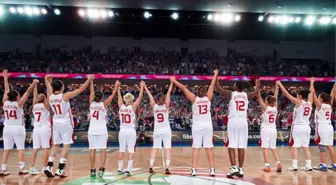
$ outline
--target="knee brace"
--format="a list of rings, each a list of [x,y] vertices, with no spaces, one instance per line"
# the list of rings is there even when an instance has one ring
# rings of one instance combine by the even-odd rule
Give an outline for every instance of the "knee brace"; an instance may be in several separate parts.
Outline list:
[[[319,151],[322,152],[326,152],[326,146],[322,145],[318,145]]]

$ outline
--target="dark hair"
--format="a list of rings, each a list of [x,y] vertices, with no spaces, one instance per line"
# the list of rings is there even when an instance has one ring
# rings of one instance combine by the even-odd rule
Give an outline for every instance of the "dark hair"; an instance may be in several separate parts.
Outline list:
[[[101,101],[103,97],[103,93],[100,91],[96,91],[95,94],[94,101],[96,102],[100,102]]]
[[[206,90],[207,89],[203,86],[199,86],[197,91],[198,95],[200,91],[202,88],[205,92]]]
[[[310,91],[308,90],[299,90],[297,93],[297,94],[302,96],[303,99],[308,99],[308,98]]]
[[[268,95],[266,98],[267,102],[271,105],[274,106],[275,104],[276,99],[275,98],[274,96]]]
[[[56,81],[52,82],[52,84],[51,84],[53,88],[54,91],[60,91],[62,89],[63,85],[62,81],[58,80],[54,80]]]
[[[10,101],[16,101],[17,100],[17,96],[19,96],[19,92],[15,90],[12,90],[7,93],[8,99]]]
[[[156,96],[156,98],[157,102],[161,97],[165,98],[165,95],[161,93],[158,93]]]
[[[319,95],[322,99],[323,101],[323,103],[330,104],[331,102],[330,103],[331,99],[330,95],[324,92]]]
[[[245,87],[245,84],[247,84],[243,81],[237,81],[235,84],[236,90],[240,91],[244,91]]]

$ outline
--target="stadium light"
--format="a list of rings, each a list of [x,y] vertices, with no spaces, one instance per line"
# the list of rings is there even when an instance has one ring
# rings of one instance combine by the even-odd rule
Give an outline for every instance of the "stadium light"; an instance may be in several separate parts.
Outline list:
[[[32,15],[32,13],[33,13],[31,8],[29,7],[25,7],[25,9],[24,10],[27,15]]]
[[[34,9],[33,7],[33,13],[37,15],[41,14],[40,13],[40,10],[39,9],[35,7]]]
[[[179,16],[175,11],[171,16],[172,19],[176,20],[180,17]]]
[[[9,10],[11,13],[16,13],[17,12],[15,8],[14,7],[10,7]]]
[[[296,17],[295,19],[295,23],[299,23],[301,20],[301,18],[300,17]]]
[[[319,20],[320,24],[321,24],[325,25],[330,23],[331,20],[330,17],[321,17]]]
[[[22,7],[18,7],[17,10],[18,13],[20,14],[24,13],[24,9]]]
[[[215,14],[214,17],[214,21],[219,21],[220,17],[219,14]]]
[[[333,23],[336,24],[336,16],[333,20]]]
[[[114,16],[114,12],[112,11],[108,11],[108,15],[109,17],[113,17]]]
[[[308,16],[305,20],[305,24],[308,25],[312,25],[315,21],[315,17],[313,16]]]
[[[221,21],[227,23],[231,22],[233,19],[233,18],[232,14],[228,13],[229,14],[222,14],[221,17]]]
[[[294,21],[294,17],[289,17],[288,20],[289,23],[293,23]]]
[[[0,6],[0,16],[2,16],[4,12],[4,10],[2,6]]]
[[[237,22],[240,21],[241,17],[240,15],[236,15],[235,18],[236,23]]]
[[[280,23],[281,19],[281,17],[280,16],[276,16],[274,21],[277,23]]]
[[[210,22],[213,18],[213,15],[211,14],[210,13],[207,17],[207,18]]]
[[[145,12],[144,13],[144,17],[147,19],[151,17],[153,15],[151,14],[147,11]]]
[[[84,17],[85,15],[85,11],[81,9],[79,10],[78,11],[79,16]]]
[[[61,13],[62,12],[58,9],[54,9],[54,13],[57,15],[60,15]]]
[[[282,24],[287,24],[288,22],[288,17],[286,16],[282,16],[280,22]]]
[[[105,18],[107,17],[107,13],[106,10],[101,10],[100,13],[100,17]]]
[[[262,22],[264,20],[264,16],[259,16],[258,19],[259,22]]]
[[[268,19],[268,20],[271,24],[274,20],[274,17],[272,16],[271,15]]]
[[[44,8],[42,8],[41,11],[42,14],[46,15],[47,14],[47,10]]]

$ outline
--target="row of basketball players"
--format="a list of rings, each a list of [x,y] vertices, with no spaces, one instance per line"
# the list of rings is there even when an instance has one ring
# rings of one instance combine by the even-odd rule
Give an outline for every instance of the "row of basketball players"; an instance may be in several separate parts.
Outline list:
[[[279,87],[288,99],[295,104],[293,126],[291,134],[292,154],[292,166],[289,170],[298,171],[298,158],[297,149],[302,147],[306,155],[306,163],[304,170],[311,171],[311,156],[309,148],[310,134],[309,118],[312,110],[312,103],[316,105],[315,117],[317,125],[316,136],[321,153],[321,164],[317,169],[327,171],[325,150],[328,149],[331,155],[332,164],[331,168],[336,171],[336,161],[333,146],[333,129],[330,119],[334,97],[336,93],[336,85],[332,88],[331,95],[322,92],[317,98],[314,87],[314,78],[310,82],[310,90],[299,90],[294,98],[279,81],[276,82],[274,95],[268,95],[264,101],[261,97],[259,89],[260,81],[256,79],[256,85],[253,92],[245,92],[243,81],[236,82],[232,92],[221,87],[218,80],[218,70],[214,70],[214,76],[208,89],[202,86],[198,88],[197,95],[191,92],[182,84],[172,77],[167,95],[160,93],[154,98],[142,80],[140,84],[140,91],[137,100],[129,92],[122,97],[120,90],[120,82],[117,80],[112,95],[105,99],[100,91],[95,92],[93,83],[94,75],[89,75],[85,83],[78,89],[64,93],[64,84],[59,80],[53,81],[52,76],[45,76],[45,83],[47,90],[47,96],[37,93],[38,80],[34,80],[22,97],[17,91],[9,89],[8,74],[6,69],[3,73],[5,92],[3,98],[5,117],[3,136],[4,146],[1,175],[9,175],[7,164],[9,154],[15,143],[17,147],[19,161],[19,174],[38,174],[35,164],[38,149],[43,148],[43,171],[47,177],[61,176],[66,178],[65,169],[66,160],[70,146],[73,142],[73,121],[69,101],[90,87],[90,125],[88,134],[90,154],[91,176],[103,177],[105,169],[107,135],[106,120],[107,108],[117,94],[118,99],[120,122],[119,141],[118,174],[132,175],[133,157],[136,140],[136,116],[135,112],[142,99],[145,90],[149,97],[155,120],[153,137],[154,143],[153,149],[150,157],[149,172],[153,174],[156,149],[162,148],[162,143],[166,150],[165,173],[170,174],[169,168],[171,159],[171,130],[168,118],[170,101],[170,95],[174,85],[181,89],[192,104],[193,122],[192,126],[193,146],[191,176],[197,176],[196,165],[201,146],[206,149],[210,165],[209,176],[215,176],[215,170],[213,149],[213,129],[210,111],[212,99],[215,87],[223,96],[231,97],[229,104],[229,119],[226,143],[232,168],[226,176],[231,177],[236,176],[243,177],[243,165],[248,137],[247,112],[249,99],[257,98],[262,108],[262,120],[261,139],[265,163],[263,170],[267,172],[271,172],[268,156],[268,148],[272,151],[277,163],[276,171],[281,173],[282,167],[276,150],[276,141],[277,135],[275,123],[277,112],[277,100]],[[33,91],[33,106],[34,120],[33,143],[32,167],[29,171],[25,169],[24,155],[25,141],[25,128],[23,124],[23,105]],[[52,168],[54,164],[54,159],[61,143],[63,147],[58,167],[55,173]],[[101,165],[97,175],[95,165],[95,153],[97,149],[101,150]],[[123,160],[126,146],[128,150],[128,164],[126,170],[123,170]],[[53,127],[51,130],[50,117],[50,109],[53,113]],[[53,144],[50,151],[49,141],[52,135]],[[235,150],[238,149],[238,167],[236,161]]]

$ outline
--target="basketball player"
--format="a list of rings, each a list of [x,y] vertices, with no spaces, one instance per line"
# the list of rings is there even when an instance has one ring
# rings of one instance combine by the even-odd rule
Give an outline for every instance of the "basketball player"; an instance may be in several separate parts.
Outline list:
[[[123,159],[125,150],[127,145],[128,151],[128,164],[127,169],[124,173],[128,176],[131,176],[133,163],[133,157],[136,141],[136,129],[135,131],[136,123],[136,114],[135,112],[141,101],[143,97],[143,94],[145,83],[144,81],[140,81],[140,88],[139,97],[134,102],[134,96],[128,92],[122,99],[121,93],[119,87],[118,94],[119,117],[121,122],[120,125],[120,129],[118,139],[119,137],[119,145],[118,168],[118,173],[119,175],[123,174]],[[124,105],[123,100],[125,103]]]
[[[48,163],[48,152],[50,147],[51,129],[50,117],[50,113],[48,109],[49,107],[49,103],[45,95],[43,94],[38,94],[38,92],[37,87],[34,88],[33,97],[33,110],[32,110],[34,117],[33,143],[32,164],[32,166],[29,172],[31,175],[35,175],[39,174],[39,171],[35,168],[35,164],[38,152],[41,147],[43,150],[42,162],[43,166],[42,171],[43,173]]]
[[[330,95],[326,93],[321,93],[318,98],[315,93],[314,82],[314,78],[311,78],[310,83],[311,81],[311,92],[313,96],[313,100],[316,106],[315,113],[315,120],[316,124],[315,133],[315,143],[319,145],[321,162],[319,166],[313,169],[324,171],[328,170],[326,163],[326,154],[325,150],[327,147],[330,154],[330,157],[332,162],[331,167],[332,170],[336,171],[336,160],[335,151],[333,147],[334,139],[333,140],[334,130],[331,124],[332,104],[333,106],[336,90],[336,82],[334,85]]]
[[[234,91],[226,90],[221,87],[217,78],[216,86],[222,95],[226,97],[230,97],[229,108],[227,132],[227,140],[225,145],[228,146],[228,150],[230,161],[232,166],[230,171],[227,175],[227,177],[232,178],[233,176],[244,177],[243,169],[243,165],[245,156],[245,149],[247,148],[248,140],[248,131],[247,114],[249,99],[253,99],[259,91],[260,81],[256,79],[256,84],[254,92],[248,93],[244,92],[245,88],[245,82],[241,81],[236,82],[234,86]],[[236,166],[236,162],[235,149],[238,149],[238,153],[239,167]]]
[[[271,149],[272,153],[274,157],[277,162],[277,165],[276,172],[280,172],[282,171],[282,167],[280,163],[278,154],[276,150],[277,133],[276,126],[276,121],[278,104],[277,101],[279,88],[275,83],[275,89],[274,96],[268,95],[265,100],[265,102],[263,101],[260,92],[260,90],[257,95],[257,99],[262,109],[262,121],[260,134],[261,138],[261,146],[263,149],[263,153],[265,164],[263,171],[267,172],[271,172],[271,170],[269,162],[269,158],[268,149]]]
[[[171,77],[170,79],[176,86],[182,90],[186,97],[192,104],[193,120],[192,126],[192,130],[193,144],[192,143],[193,150],[192,161],[191,176],[197,176],[196,167],[196,163],[198,159],[200,149],[203,145],[206,151],[208,156],[208,160],[210,164],[210,176],[215,176],[214,159],[214,154],[212,149],[213,147],[213,126],[211,116],[211,101],[213,97],[215,82],[218,75],[218,70],[214,70],[214,76],[207,92],[205,86],[199,86],[197,96],[193,93],[189,91],[186,87],[175,79],[175,77]]]
[[[28,170],[25,170],[24,153],[25,146],[26,132],[23,119],[24,115],[23,106],[28,99],[32,91],[39,81],[34,79],[33,82],[26,91],[22,97],[20,97],[20,93],[15,90],[10,90],[8,80],[8,70],[3,70],[4,84],[3,107],[5,117],[3,133],[3,138],[4,150],[2,158],[2,169],[0,175],[6,176],[11,174],[7,170],[7,163],[10,152],[13,148],[15,143],[18,152],[19,168],[19,175],[28,174]]]
[[[89,155],[90,159],[91,170],[90,177],[96,177],[95,158],[96,149],[102,150],[100,156],[101,162],[101,166],[98,173],[98,176],[101,177],[104,175],[106,158],[106,151],[108,138],[107,125],[106,127],[107,121],[106,123],[107,111],[108,107],[111,103],[115,96],[119,87],[120,83],[119,81],[116,81],[114,90],[112,94],[105,100],[104,100],[102,91],[94,91],[94,85],[92,80],[90,86],[90,96],[89,100],[90,106],[90,124],[88,132],[88,137],[90,153]]]
[[[53,117],[53,145],[49,155],[47,168],[44,172],[48,178],[49,177],[59,176],[62,178],[66,177],[65,170],[65,166],[66,160],[70,146],[73,142],[73,119],[69,100],[75,97],[81,93],[86,90],[90,83],[94,79],[94,75],[89,75],[86,81],[80,88],[73,91],[68,92],[64,93],[64,85],[62,81],[58,80],[52,82],[52,76],[45,76],[45,83],[47,88],[48,98],[49,103],[52,110],[54,114]],[[54,159],[59,148],[62,143],[63,147],[59,164],[58,169],[55,174],[55,176],[52,170],[53,164]]]
[[[153,144],[153,148],[151,153],[150,164],[149,172],[154,173],[153,167],[154,165],[155,157],[156,153],[156,149],[161,149],[162,145],[162,141],[166,152],[166,159],[165,163],[166,167],[165,172],[166,174],[170,174],[169,165],[170,167],[171,155],[171,139],[172,135],[169,120],[169,113],[170,97],[173,87],[173,83],[171,83],[166,96],[160,92],[156,97],[157,104],[155,101],[152,95],[146,86],[145,87],[146,92],[149,97],[151,108],[152,106],[154,117],[154,121]]]
[[[277,84],[281,89],[283,93],[291,102],[295,104],[293,115],[293,121],[291,135],[290,144],[292,147],[292,167],[289,168],[289,170],[294,171],[298,171],[298,158],[297,149],[302,147],[305,153],[306,160],[306,164],[304,169],[307,171],[312,171],[311,162],[311,155],[309,147],[311,129],[309,123],[309,119],[311,114],[312,108],[313,97],[309,90],[298,90],[296,98],[291,95],[282,84],[280,81],[277,81]]]

